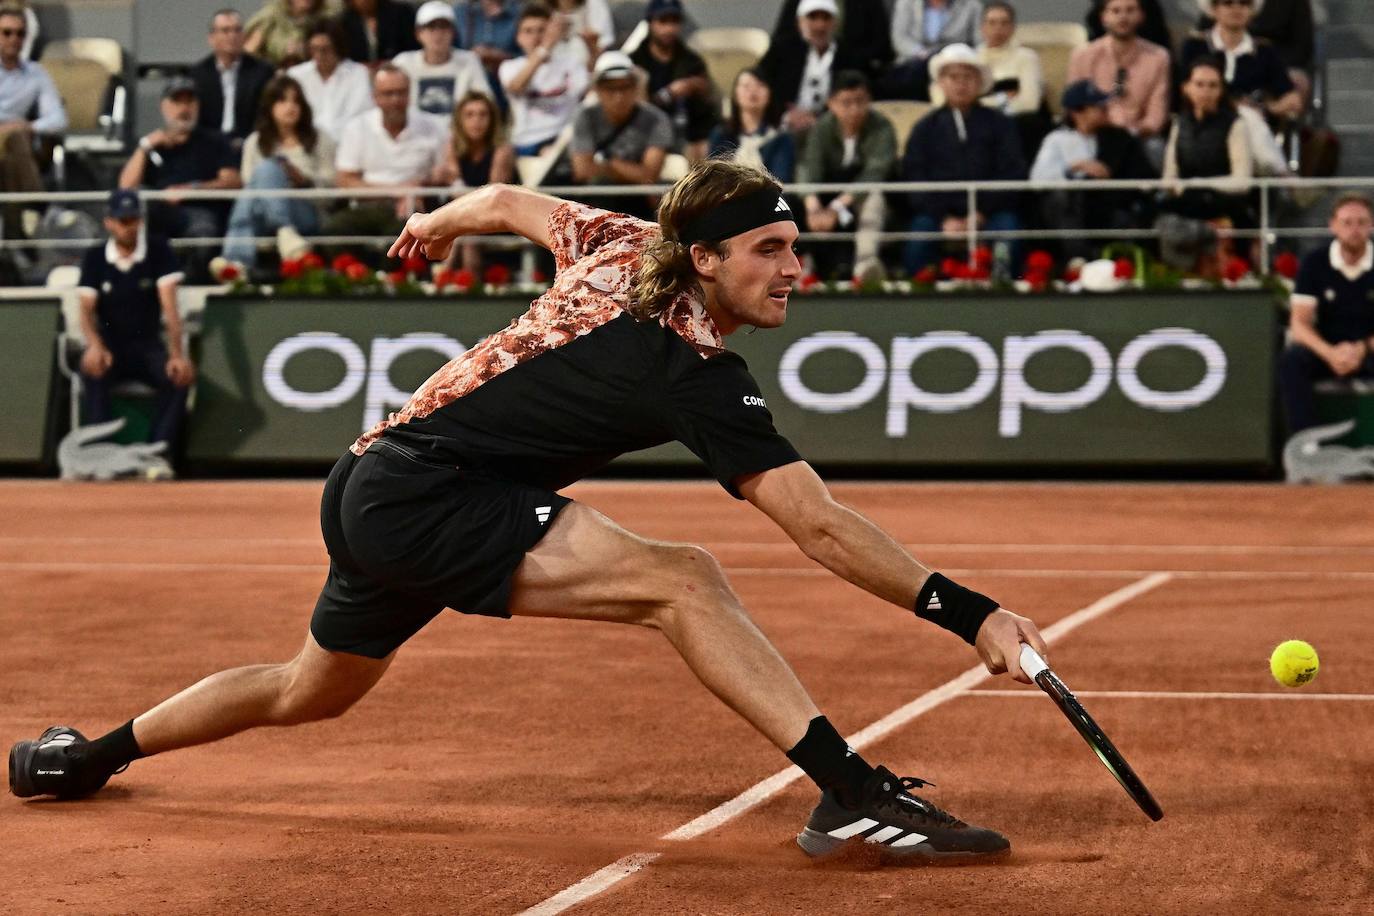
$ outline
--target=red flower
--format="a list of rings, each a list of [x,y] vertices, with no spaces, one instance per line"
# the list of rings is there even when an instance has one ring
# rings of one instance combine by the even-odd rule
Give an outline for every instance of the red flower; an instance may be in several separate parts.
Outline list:
[[[1071,283],[1075,282],[1080,278],[1081,272],[1081,268],[1077,266],[1069,266],[1064,272],[1062,279],[1067,283]]]
[[[939,277],[938,271],[934,265],[927,265],[915,274],[913,278],[913,282],[920,284],[930,285],[935,283]]]
[[[985,281],[990,279],[991,273],[990,267],[981,264],[977,264],[972,268],[968,270],[968,278],[977,281]]]
[[[976,274],[980,271],[986,271],[989,275],[993,264],[994,258],[992,250],[985,246],[980,246],[974,249],[972,262],[974,266],[974,273]]]
[[[810,273],[802,277],[800,284],[802,290],[809,290],[816,286],[820,283],[820,279],[818,275],[814,273]]]
[[[299,277],[303,270],[301,260],[299,259],[285,259],[281,261],[280,270],[281,276],[285,279],[293,279]]]
[[[1027,275],[1032,272],[1036,272],[1048,277],[1054,266],[1054,258],[1045,250],[1036,250],[1029,253],[1026,259],[1026,265]]]
[[[406,273],[419,276],[428,272],[429,263],[427,259],[417,256],[412,256],[404,258],[401,269]]]
[[[345,273],[349,265],[354,263],[358,263],[357,259],[351,254],[347,253],[343,253],[334,257],[331,263],[331,268],[336,272],[341,273]]]
[[[445,267],[441,267],[434,272],[433,281],[437,291],[441,291],[447,286],[452,284],[453,280],[453,271]]]
[[[1233,256],[1227,259],[1223,269],[1223,275],[1226,280],[1234,282],[1239,280],[1250,273],[1250,266],[1246,260],[1237,256]]]
[[[219,272],[218,277],[219,282],[224,283],[231,283],[241,278],[241,272],[235,264],[230,263],[223,266]]]
[[[1297,276],[1300,264],[1298,257],[1291,252],[1285,251],[1276,256],[1273,262],[1273,269],[1278,275],[1291,280]]]
[[[1135,265],[1129,258],[1121,257],[1114,260],[1114,278],[1121,280],[1129,280],[1134,278],[1135,272]]]
[[[940,268],[940,273],[943,277],[951,279],[961,279],[965,274],[968,266],[957,258],[947,257],[941,261]]]
[[[358,282],[365,280],[369,274],[367,266],[355,260],[345,266],[344,273],[345,277],[351,281]]]
[[[309,252],[300,258],[301,269],[305,271],[322,269],[324,265],[323,257],[313,252]]]
[[[547,275],[541,270],[536,268],[531,273],[531,280],[535,283],[546,283],[548,279]]]
[[[476,282],[476,278],[473,272],[466,269],[455,271],[452,277],[452,281],[455,287],[461,291],[465,291],[471,289]]]
[[[1041,292],[1047,289],[1049,281],[1049,276],[1047,272],[1040,269],[1033,268],[1027,271],[1024,278],[1031,287],[1032,291]]]
[[[502,286],[508,284],[511,278],[511,271],[503,264],[496,263],[489,266],[484,270],[483,279],[487,285],[498,286]]]
[[[405,283],[411,277],[403,268],[389,272],[387,275],[389,281],[394,285],[399,285]]]

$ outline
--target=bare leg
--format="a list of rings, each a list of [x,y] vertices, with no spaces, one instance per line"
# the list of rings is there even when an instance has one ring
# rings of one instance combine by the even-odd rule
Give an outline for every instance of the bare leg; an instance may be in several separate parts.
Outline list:
[[[594,510],[575,502],[561,512],[553,527],[518,569],[511,605],[513,615],[631,623],[660,629],[705,686],[785,752],[795,746],[807,731],[808,723],[820,713],[788,665],[746,613],[715,559],[702,548],[648,541],[625,530]]]
[[[291,725],[339,716],[370,690],[385,672],[395,653],[381,660],[323,650],[308,632],[302,651],[290,663],[247,666],[218,672],[190,686],[134,720],[134,733],[140,749],[147,755],[215,741],[254,727]]]

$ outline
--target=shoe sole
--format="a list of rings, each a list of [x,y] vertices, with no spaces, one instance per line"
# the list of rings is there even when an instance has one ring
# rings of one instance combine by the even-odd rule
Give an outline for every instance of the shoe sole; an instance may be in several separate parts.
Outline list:
[[[34,754],[38,746],[38,741],[20,741],[12,747],[9,754],[9,786],[12,794],[21,798],[29,798],[38,794],[28,776]]]
[[[988,861],[1006,857],[1010,852],[1010,846],[984,852],[961,850],[944,851],[935,849],[926,843],[906,847],[894,848],[880,844],[866,843],[860,839],[840,839],[807,827],[797,835],[796,843],[812,859],[824,859],[834,856],[848,844],[870,848],[877,852],[880,860],[889,863],[929,863],[940,862],[952,864],[959,862]]]

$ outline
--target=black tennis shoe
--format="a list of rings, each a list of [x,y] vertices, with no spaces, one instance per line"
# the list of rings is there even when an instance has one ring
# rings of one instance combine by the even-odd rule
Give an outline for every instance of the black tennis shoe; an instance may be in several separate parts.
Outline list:
[[[78,799],[92,794],[104,786],[112,774],[89,759],[85,752],[90,742],[76,729],[66,726],[55,726],[45,730],[36,741],[22,741],[15,744],[9,753],[9,786],[13,795],[24,798],[48,794],[61,799]]]
[[[997,832],[965,823],[908,790],[932,784],[915,777],[897,777],[886,768],[878,767],[865,785],[860,806],[847,809],[829,790],[823,793],[806,826],[797,837],[797,844],[811,857],[827,856],[851,841],[878,844],[883,860],[919,860],[991,858],[1009,853],[1010,842]]]

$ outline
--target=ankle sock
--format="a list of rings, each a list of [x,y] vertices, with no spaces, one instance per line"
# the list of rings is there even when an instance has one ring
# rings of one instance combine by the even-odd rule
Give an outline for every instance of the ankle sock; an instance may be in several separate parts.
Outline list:
[[[823,715],[810,720],[806,735],[785,755],[799,767],[823,790],[831,790],[844,807],[855,808],[861,803],[863,787],[874,770],[858,753],[851,748]]]
[[[136,741],[133,731],[133,719],[90,743],[87,752],[88,758],[110,773],[112,773],[131,762],[144,756]]]

